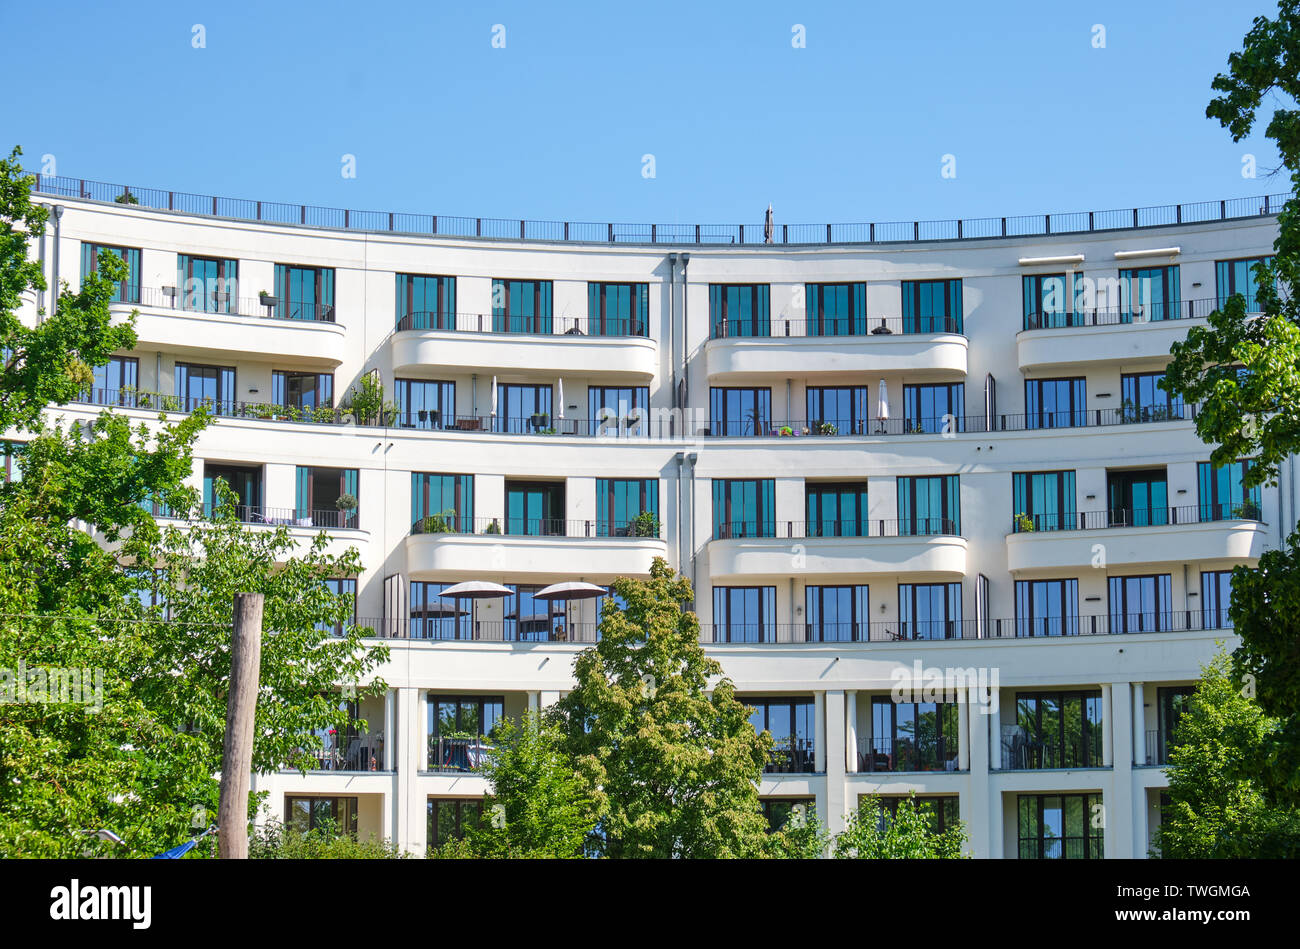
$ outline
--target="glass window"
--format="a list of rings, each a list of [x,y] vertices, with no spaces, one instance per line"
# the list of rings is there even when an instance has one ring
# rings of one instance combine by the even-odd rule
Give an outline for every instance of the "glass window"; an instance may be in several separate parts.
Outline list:
[[[612,479],[598,478],[596,482],[597,536],[630,536],[633,532],[633,522],[642,512],[658,516],[659,482],[657,478],[632,479]]]
[[[712,484],[713,510],[713,538],[718,539],[753,537],[775,537],[774,479],[713,479]]]
[[[1116,471],[1107,472],[1110,511],[1109,516],[1109,527],[1165,525],[1169,523],[1166,469],[1160,468]]]
[[[950,535],[960,534],[960,501],[959,476],[955,475],[937,476],[901,476],[897,478],[897,496],[899,517],[898,532],[899,536],[915,536],[941,534]]]
[[[740,337],[767,337],[771,335],[770,320],[770,288],[768,284],[709,284],[711,338]]]
[[[512,595],[504,598],[505,626],[503,634],[506,641],[530,642],[563,641],[567,639],[568,601],[558,600],[539,600],[534,595],[545,587],[537,585],[505,584],[512,590]]]
[[[762,798],[759,803],[770,833],[775,833],[783,828],[794,815],[798,814],[807,826],[815,820],[815,798]]]
[[[872,720],[871,747],[865,770],[898,772],[957,770],[959,745],[958,708],[955,703],[929,703],[895,702],[891,696],[876,696],[872,702]]]
[[[346,596],[350,598],[352,609],[349,624],[353,625],[357,624],[356,607],[357,583],[356,578],[326,578],[323,583],[328,591],[337,596]],[[337,624],[318,624],[317,629],[321,631],[328,632],[337,637],[341,637],[346,633],[345,624],[339,623]]]
[[[205,405],[217,415],[231,415],[235,413],[235,368],[229,367],[207,366],[177,362],[175,366],[175,387],[182,411],[191,411]]]
[[[1099,859],[1105,856],[1102,795],[1093,793],[1072,795],[1018,795],[1018,855],[1020,859]]]
[[[354,528],[358,527],[359,479],[359,469],[350,469],[298,466],[296,470],[296,523],[300,526]],[[352,499],[353,505],[341,507],[339,501],[346,496]]]
[[[601,435],[636,434],[648,434],[649,386],[589,386],[588,391],[589,416],[593,434]]]
[[[82,242],[82,268],[81,277],[83,282],[88,275],[98,272],[100,251],[106,251],[122,259],[127,265],[129,273],[125,279],[117,283],[110,299],[110,303],[140,304],[140,249],[85,242]]]
[[[1121,410],[1121,421],[1125,423],[1176,420],[1183,418],[1183,403],[1180,399],[1160,388],[1158,383],[1166,377],[1164,372],[1125,374],[1121,376],[1122,401]]]
[[[138,358],[132,357],[110,356],[107,364],[93,367],[93,385],[87,401],[97,405],[110,405],[133,406],[138,405]]]
[[[272,385],[272,401],[277,406],[309,410],[333,407],[333,374],[275,370],[273,374]]]
[[[741,698],[742,702],[754,708],[750,720],[757,732],[769,731],[774,742],[765,771],[772,773],[813,773],[815,769],[815,741],[814,704],[811,698]]]
[[[1262,263],[1272,267],[1276,258],[1272,256],[1216,261],[1217,293],[1217,308],[1222,309],[1230,297],[1236,294],[1242,294],[1245,299],[1247,313],[1259,312],[1260,308],[1258,301],[1258,282],[1254,269],[1256,265]]]
[[[474,533],[474,476],[470,474],[445,474],[413,472],[411,508],[413,531],[429,533]]]
[[[1169,266],[1126,269],[1120,270],[1121,290],[1126,296],[1122,309],[1121,322],[1140,320],[1159,321],[1178,318],[1180,298],[1178,264]]]
[[[714,586],[713,591],[714,642],[776,642],[775,611],[776,588],[772,586],[760,587],[728,587]]]
[[[811,385],[806,391],[808,425],[811,434],[831,435],[866,434],[870,420],[869,411],[869,386],[816,387]]]
[[[903,584],[898,585],[900,628],[896,638],[902,640],[937,640],[962,638],[962,602],[960,581],[952,583]]]
[[[812,642],[863,642],[869,640],[869,589],[867,585],[826,586],[808,584],[805,588],[806,627],[805,640]]]
[[[1232,628],[1233,624],[1229,614],[1231,599],[1232,570],[1201,571],[1201,592],[1204,629]]]
[[[866,283],[820,284],[810,283],[805,285],[806,325],[806,336],[866,335],[866,323]]]
[[[649,318],[648,283],[600,283],[588,282],[588,316],[587,331],[590,335],[613,336],[637,336],[644,337],[649,335],[648,316]]]
[[[502,384],[498,388],[498,412],[496,420],[496,431],[506,433],[538,433],[552,428],[552,385]]]
[[[1118,576],[1109,578],[1110,626],[1112,633],[1147,632],[1173,629],[1171,574],[1140,576]]]
[[[1086,409],[1086,379],[1082,377],[1053,379],[1034,379],[1025,381],[1026,428],[1033,429],[1083,426],[1087,424]]]
[[[950,431],[965,432],[964,383],[947,384],[921,384],[904,386],[904,431],[910,433],[942,433]]]
[[[238,261],[233,259],[219,259],[180,254],[178,258],[177,288],[180,308],[186,310],[227,314],[238,312]]]
[[[902,281],[903,333],[963,333],[962,281],[957,280]]]
[[[493,332],[503,333],[549,334],[553,332],[552,315],[552,282],[537,280],[495,279],[492,286]]]
[[[1061,579],[1057,580],[1018,580],[1015,585],[1016,603],[1016,636],[1023,637],[1078,635],[1078,579]]]
[[[1083,276],[1080,272],[1073,275],[1073,290],[1067,291],[1068,275],[1063,273],[1053,274],[1027,275],[1023,277],[1024,330],[1029,330],[1084,325],[1079,302],[1083,293]]]
[[[912,799],[917,809],[928,815],[930,833],[943,833],[958,826],[960,819],[959,798],[955,796],[917,796]],[[880,810],[880,830],[885,830],[885,822],[895,817],[900,802],[910,799],[899,796],[882,796],[875,799]],[[860,806],[865,803],[866,798],[860,798]]]
[[[1069,530],[1078,528],[1079,522],[1076,510],[1076,490],[1075,471],[1021,472],[1013,473],[1013,533],[1031,528],[1036,531]]]
[[[262,500],[262,466],[245,466],[205,463],[203,471],[204,517],[212,518],[217,500],[215,481],[222,480],[235,494],[236,518],[244,522],[263,519]]]
[[[1033,770],[1090,767],[1101,767],[1103,759],[1102,750],[1103,731],[1101,690],[1083,691],[1016,693],[1016,725],[1004,727],[1002,767],[1007,770]]]
[[[276,263],[275,270],[276,295],[278,302],[274,312],[277,318],[334,322],[334,285],[335,271],[331,268],[320,268]]]
[[[453,584],[418,581],[411,581],[410,589],[411,638],[434,640],[470,640],[475,638],[473,625],[474,619],[473,600],[461,597],[445,598],[440,594]]]
[[[429,798],[427,802],[427,844],[430,849],[436,848],[453,840],[463,838],[464,834],[481,820],[483,802],[478,799],[449,799]]]
[[[456,278],[452,276],[419,275],[398,273],[396,277],[396,330],[457,330],[456,315]]]
[[[395,378],[395,401],[398,407],[398,424],[404,427],[427,429],[455,428],[456,422],[455,382],[451,381],[438,381]]]
[[[303,834],[316,830],[326,828],[355,837],[357,833],[357,797],[304,797],[285,795],[286,812],[285,823],[286,827]]]
[[[1259,520],[1261,516],[1260,489],[1258,485],[1248,488],[1244,484],[1244,480],[1254,463],[1252,459],[1242,459],[1218,468],[1207,462],[1198,463],[1199,516],[1201,521],[1217,521],[1233,519]]]
[[[507,481],[505,485],[506,493],[506,533],[510,535],[541,536],[564,536],[566,532],[565,513],[565,487],[563,483]]]
[[[1168,762],[1168,754],[1175,746],[1174,733],[1182,717],[1188,710],[1195,691],[1194,686],[1177,686],[1175,687],[1162,687],[1157,690],[1159,728],[1156,734],[1157,743],[1155,747],[1148,747],[1147,751],[1151,764],[1164,764]]]
[[[806,537],[866,537],[869,533],[867,494],[867,482],[831,483],[806,482]]]
[[[772,434],[771,415],[771,388],[736,388],[710,387],[711,434],[729,436],[759,436]]]

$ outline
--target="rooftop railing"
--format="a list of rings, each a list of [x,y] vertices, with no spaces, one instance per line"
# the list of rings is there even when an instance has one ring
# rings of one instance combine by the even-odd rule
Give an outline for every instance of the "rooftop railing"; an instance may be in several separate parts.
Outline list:
[[[594,243],[683,244],[825,244],[942,241],[1082,233],[1242,219],[1276,214],[1291,197],[1289,193],[1150,207],[969,219],[831,224],[778,224],[768,230],[765,224],[625,224],[489,218],[343,209],[208,195],[32,173],[34,193],[239,220],[346,230],[441,236]]]

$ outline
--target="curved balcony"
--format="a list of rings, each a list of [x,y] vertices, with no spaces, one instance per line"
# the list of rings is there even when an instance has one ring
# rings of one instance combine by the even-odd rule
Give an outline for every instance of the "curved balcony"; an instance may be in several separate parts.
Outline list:
[[[1080,529],[1013,532],[1006,537],[1008,570],[1015,575],[1086,567],[1123,568],[1176,563],[1224,561],[1251,564],[1256,563],[1266,547],[1267,526],[1259,520],[1227,516],[1217,519],[1195,506],[1156,511],[1158,518],[1144,516],[1140,520],[1152,522],[1134,526],[1132,517],[1117,516],[1132,512],[1082,512],[1077,515]]]
[[[113,304],[114,312],[125,313],[138,309],[135,326],[139,348],[161,350],[180,357],[190,356],[207,359],[233,359],[271,362],[291,357],[295,365],[304,368],[334,369],[342,364],[345,352],[345,327],[331,320],[285,319],[256,315],[252,306],[238,305],[239,312],[223,313],[175,308],[171,298],[145,287],[139,304]]]
[[[667,543],[659,537],[620,536],[615,532],[602,531],[595,521],[548,521],[544,532],[524,534],[498,533],[501,521],[489,518],[474,519],[474,532],[413,533],[406,538],[407,569],[411,577],[431,579],[491,579],[527,577],[531,580],[570,580],[580,577],[596,582],[621,576],[647,576],[654,556],[666,557]]]
[[[866,373],[874,376],[906,373],[909,380],[955,381],[966,376],[968,339],[957,333],[902,333],[902,319],[872,321],[876,329],[864,335],[805,335],[802,321],[771,320],[772,336],[730,336],[710,339],[705,345],[706,369],[711,381],[735,381],[764,376],[823,376]]]
[[[1048,371],[1069,367],[1108,365],[1138,366],[1144,362],[1157,368],[1168,362],[1171,343],[1184,340],[1190,327],[1207,325],[1205,319],[1218,303],[1215,299],[1182,302],[1157,319],[1144,319],[1140,309],[1100,309],[1083,312],[1031,315],[1027,320],[1027,328],[1017,335],[1018,364],[1021,371]]]
[[[899,534],[895,522],[873,522],[871,536],[749,537],[714,539],[708,543],[709,574],[715,580],[788,577],[794,572],[806,577],[888,576],[904,575],[915,580],[961,580],[967,572],[967,540],[953,533]],[[884,530],[875,530],[877,524],[884,525]]]
[[[569,374],[586,377],[648,381],[655,376],[658,365],[657,343],[643,335],[603,335],[587,331],[586,320],[556,319],[552,322],[555,332],[494,332],[491,315],[455,314],[431,321],[445,328],[415,328],[426,322],[405,317],[391,337],[391,351],[394,370],[399,373],[421,369],[464,370],[545,375]]]

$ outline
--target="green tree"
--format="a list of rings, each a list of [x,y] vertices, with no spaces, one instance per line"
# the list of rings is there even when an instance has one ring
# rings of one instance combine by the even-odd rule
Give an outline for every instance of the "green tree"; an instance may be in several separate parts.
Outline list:
[[[563,751],[590,788],[599,808],[599,825],[590,845],[597,854],[614,857],[741,857],[762,855],[768,844],[756,790],[772,742],[768,734],[757,735],[748,718],[750,710],[736,699],[734,687],[700,645],[698,620],[679,606],[692,598],[690,582],[676,575],[662,558],[654,559],[648,580],[617,579],[612,587],[627,606],[605,605],[599,642],[576,658],[576,687],[553,708]]]
[[[954,859],[966,857],[963,851],[967,838],[962,824],[937,833],[934,827],[934,816],[929,802],[917,803],[913,796],[899,801],[893,815],[881,815],[881,803],[873,798],[864,798],[857,813],[850,815],[845,830],[834,838],[833,855],[839,859]]]
[[[576,858],[584,856],[587,839],[597,821],[597,805],[590,789],[560,749],[560,733],[553,723],[546,722],[532,712],[520,724],[505,719],[494,728],[492,739],[494,750],[481,772],[493,790],[484,800],[482,822],[467,832],[463,841],[453,841],[431,853],[430,857],[547,858]]]
[[[1269,804],[1264,784],[1254,774],[1255,763],[1279,722],[1265,714],[1232,672],[1229,658],[1222,650],[1206,665],[1188,707],[1175,728],[1169,752],[1169,802],[1153,841],[1152,854],[1166,857],[1196,859],[1300,856],[1300,813],[1295,808]]]
[[[1293,196],[1280,211],[1272,266],[1256,265],[1257,312],[1248,314],[1244,297],[1236,294],[1208,318],[1208,327],[1192,327],[1184,342],[1174,344],[1163,387],[1189,401],[1203,404],[1195,422],[1199,436],[1213,447],[1211,459],[1217,466],[1247,455],[1257,459],[1243,477],[1246,485],[1276,484],[1280,462],[1300,449],[1300,326],[1300,296],[1280,293],[1277,287],[1300,288],[1300,207]],[[1300,602],[1300,563],[1295,550],[1300,537],[1292,533],[1286,550],[1265,553],[1258,570],[1235,568],[1230,615],[1242,643],[1234,656],[1235,673],[1252,677],[1263,713],[1281,720],[1259,747],[1255,767],[1273,799],[1300,803],[1300,633],[1295,606]],[[1300,2],[1281,0],[1276,18],[1256,17],[1239,50],[1228,57],[1228,73],[1216,76],[1211,87],[1220,94],[1207,106],[1207,116],[1218,120],[1238,142],[1255,130],[1266,102],[1295,103],[1300,95]],[[1300,111],[1284,106],[1273,109],[1264,133],[1277,147],[1294,192],[1300,192]]]
[[[391,842],[374,840],[358,841],[349,834],[340,832],[330,821],[324,821],[305,833],[276,821],[270,821],[258,827],[249,837],[249,859],[409,859],[410,855]],[[214,852],[216,846],[205,841],[198,846]]]

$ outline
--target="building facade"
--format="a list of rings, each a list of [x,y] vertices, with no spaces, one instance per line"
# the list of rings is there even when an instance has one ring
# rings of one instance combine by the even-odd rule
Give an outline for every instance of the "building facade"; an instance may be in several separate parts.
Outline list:
[[[63,210],[38,248],[48,275],[75,284],[105,246],[130,264],[116,307],[138,310],[138,346],[96,373],[95,390],[62,414],[86,417],[107,403],[144,418],[210,404],[218,419],[198,440],[192,483],[209,494],[217,477],[233,486],[249,523],[285,523],[305,539],[323,527],[338,549],[358,548],[364,573],[331,582],[356,596],[356,616],[390,644],[386,694],[350,703],[363,728],[328,739],[314,770],[256,776],[269,816],[306,825],[327,816],[420,853],[474,820],[487,785],[477,770],[494,720],[551,704],[572,686],[572,658],[594,641],[603,599],[534,599],[545,584],[643,575],[660,556],[692,580],[704,643],[778,744],[759,790],[774,823],[804,804],[836,831],[864,795],[933,799],[938,821],[964,820],[975,857],[1145,857],[1159,814],[1169,733],[1204,662],[1234,639],[1226,617],[1231,567],[1256,563],[1297,518],[1291,461],[1276,488],[1242,489],[1248,459],[1216,470],[1193,428],[1196,410],[1157,388],[1170,346],[1232,293],[1252,294],[1251,263],[1270,254],[1278,228],[1268,206],[1152,225],[1075,223],[1067,233],[944,235],[864,233],[853,241],[778,243],[710,242],[710,234],[558,233],[487,238],[404,233],[400,214],[378,223],[318,226],[296,207],[290,224],[198,203],[182,212],[165,192],[134,206],[46,177],[38,199]],[[362,418],[338,409],[367,376],[396,406]],[[507,584],[509,598],[441,598],[445,586],[469,579]]]

